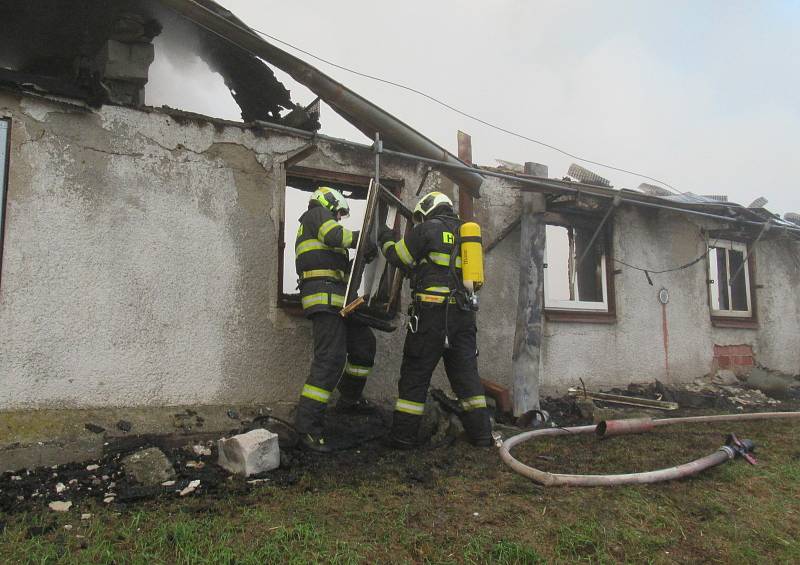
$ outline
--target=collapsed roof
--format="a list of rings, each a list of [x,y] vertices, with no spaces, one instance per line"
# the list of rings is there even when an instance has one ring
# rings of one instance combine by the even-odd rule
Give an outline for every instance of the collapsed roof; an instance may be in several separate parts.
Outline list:
[[[247,122],[257,121],[280,122],[288,111],[301,110],[290,98],[290,93],[276,77],[271,68],[257,57],[240,49],[210,32],[176,15],[154,0],[85,0],[78,2],[65,2],[57,0],[38,0],[34,2],[20,2],[13,0],[0,0],[0,82],[32,90],[81,99],[94,106],[109,102],[128,102],[134,105],[144,103],[142,98],[115,99],[115,76],[104,69],[109,41],[118,42],[126,46],[149,46],[156,36],[170,49],[190,49],[222,77],[241,110],[242,119]],[[318,114],[301,120],[294,116],[291,125],[311,130],[319,129]],[[124,76],[138,93],[147,80],[145,67],[145,76]],[[230,14],[213,2],[204,3],[224,14]]]
[[[241,109],[244,122],[266,121],[312,131],[319,130],[319,106],[316,100],[305,109],[293,103],[286,88],[276,78],[268,63],[282,70],[307,87],[351,124],[371,138],[379,134],[387,148],[403,151],[452,164],[464,164],[445,149],[382,109],[302,60],[270,44],[230,12],[212,0],[87,0],[67,3],[51,0],[22,3],[11,0],[0,0],[0,85],[82,99],[92,105],[112,102],[135,105],[143,104],[147,70],[153,59],[152,39],[157,36],[167,43],[186,47],[185,37],[192,36],[191,49],[221,75]],[[449,168],[442,172],[460,187],[478,198],[483,177],[474,170]],[[126,60],[127,66],[114,64],[114,54]]]

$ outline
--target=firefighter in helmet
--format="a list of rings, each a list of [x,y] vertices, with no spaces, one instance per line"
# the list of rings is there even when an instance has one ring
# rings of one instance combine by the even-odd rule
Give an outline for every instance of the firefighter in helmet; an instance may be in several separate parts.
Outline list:
[[[333,390],[337,387],[341,395],[336,406],[337,411],[364,413],[372,409],[361,395],[374,363],[376,341],[371,329],[353,319],[340,316],[339,311],[344,306],[349,262],[348,249],[357,247],[359,232],[348,230],[338,222],[349,213],[349,205],[343,195],[333,188],[321,186],[312,194],[307,211],[301,215],[295,245],[296,267],[304,315],[312,320],[313,328],[313,358],[309,376],[302,390],[295,417],[295,426],[299,434],[302,447],[319,452],[330,452],[323,434],[324,415]]]
[[[452,202],[444,193],[432,192],[422,197],[413,212],[414,226],[408,236],[397,241],[392,231],[386,228],[379,239],[381,250],[390,263],[409,272],[413,300],[410,310],[410,321],[405,341],[399,384],[399,397],[396,403],[389,441],[391,445],[402,448],[413,447],[419,443],[418,433],[432,374],[440,359],[444,360],[447,377],[463,408],[462,420],[469,439],[474,445],[487,446],[492,444],[490,419],[484,391],[477,369],[476,314],[467,297],[462,281],[459,231],[462,222],[454,211]]]

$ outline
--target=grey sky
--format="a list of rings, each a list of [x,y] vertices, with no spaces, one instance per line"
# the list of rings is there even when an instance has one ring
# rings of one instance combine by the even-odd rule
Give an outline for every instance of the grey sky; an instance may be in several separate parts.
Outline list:
[[[250,0],[221,0],[223,4],[250,25],[345,66],[412,86],[490,121],[586,157],[661,178],[683,191],[725,194],[745,205],[758,196],[765,195],[773,212],[800,211],[795,159],[800,125],[800,2],[543,2],[500,0],[494,2],[409,0],[399,4],[359,1],[254,2]],[[563,176],[572,159],[537,145],[496,132],[410,93],[356,76],[299,55],[454,152],[458,128],[472,135],[475,162],[493,165],[495,158],[546,163],[553,177]],[[239,112],[218,76],[212,75],[202,63],[171,58],[161,51],[154,63],[147,101],[237,119]],[[321,118],[325,134],[369,142],[326,107]],[[645,180],[588,165],[618,187],[635,187]],[[314,95],[278,71],[296,101],[309,102]]]

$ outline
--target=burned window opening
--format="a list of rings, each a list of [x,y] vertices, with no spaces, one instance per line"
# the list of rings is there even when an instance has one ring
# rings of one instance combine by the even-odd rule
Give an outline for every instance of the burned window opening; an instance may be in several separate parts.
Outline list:
[[[709,244],[708,264],[709,268],[709,291],[712,316],[737,317],[753,317],[750,269],[750,259],[747,244],[728,240],[711,240]]]
[[[597,224],[582,222],[567,225],[548,223],[546,230],[545,269],[545,308],[549,310],[564,310],[609,313],[609,297],[607,234],[603,229],[589,249],[588,245],[597,228]]]
[[[340,191],[348,200],[351,212],[349,216],[341,221],[344,226],[352,230],[360,230],[366,206],[370,177],[345,173],[315,169],[297,165],[287,169],[284,196],[283,216],[280,226],[280,239],[278,288],[278,305],[293,314],[301,315],[300,297],[296,273],[294,247],[299,218],[307,208],[311,193],[321,186],[328,186]],[[404,183],[394,179],[383,179],[381,184],[398,196]],[[386,206],[380,204],[379,217],[385,221],[388,212]],[[392,271],[383,274],[387,281],[391,279]],[[391,310],[396,310],[397,304]]]

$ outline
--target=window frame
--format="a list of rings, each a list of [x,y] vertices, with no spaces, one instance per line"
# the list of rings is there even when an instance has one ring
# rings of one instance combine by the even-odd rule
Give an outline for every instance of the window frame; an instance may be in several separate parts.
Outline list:
[[[601,261],[603,289],[603,302],[548,300],[547,295],[548,276],[547,247],[546,242],[543,257],[545,265],[543,287],[545,316],[548,321],[565,322],[604,323],[608,324],[616,322],[616,311],[614,278],[617,272],[613,268],[614,263],[613,246],[613,221],[608,221],[601,231],[600,236],[605,245]],[[586,215],[569,215],[547,212],[545,216],[546,226],[554,226],[567,228],[584,227],[595,231],[603,218]]]
[[[750,245],[746,242],[718,237],[709,239],[707,244],[708,250],[706,265],[706,271],[709,309],[712,321],[723,322],[718,325],[725,325],[724,322],[756,322],[756,308],[753,260],[754,256]],[[726,249],[726,255],[727,279],[729,302],[732,302],[730,279],[731,278],[729,252],[739,250],[742,254],[745,265],[742,271],[745,278],[745,288],[748,310],[720,310],[715,308],[716,301],[713,289],[717,278],[716,265],[711,259],[711,249]],[[712,274],[712,267],[716,269]]]
[[[0,164],[0,171],[2,174],[2,179],[0,179],[0,288],[2,284],[3,261],[7,218],[7,211],[8,189],[10,171],[11,151],[11,139],[12,121],[10,117],[0,116],[0,121],[6,125],[5,132],[6,139],[3,147],[0,147],[4,152],[4,162]]]

